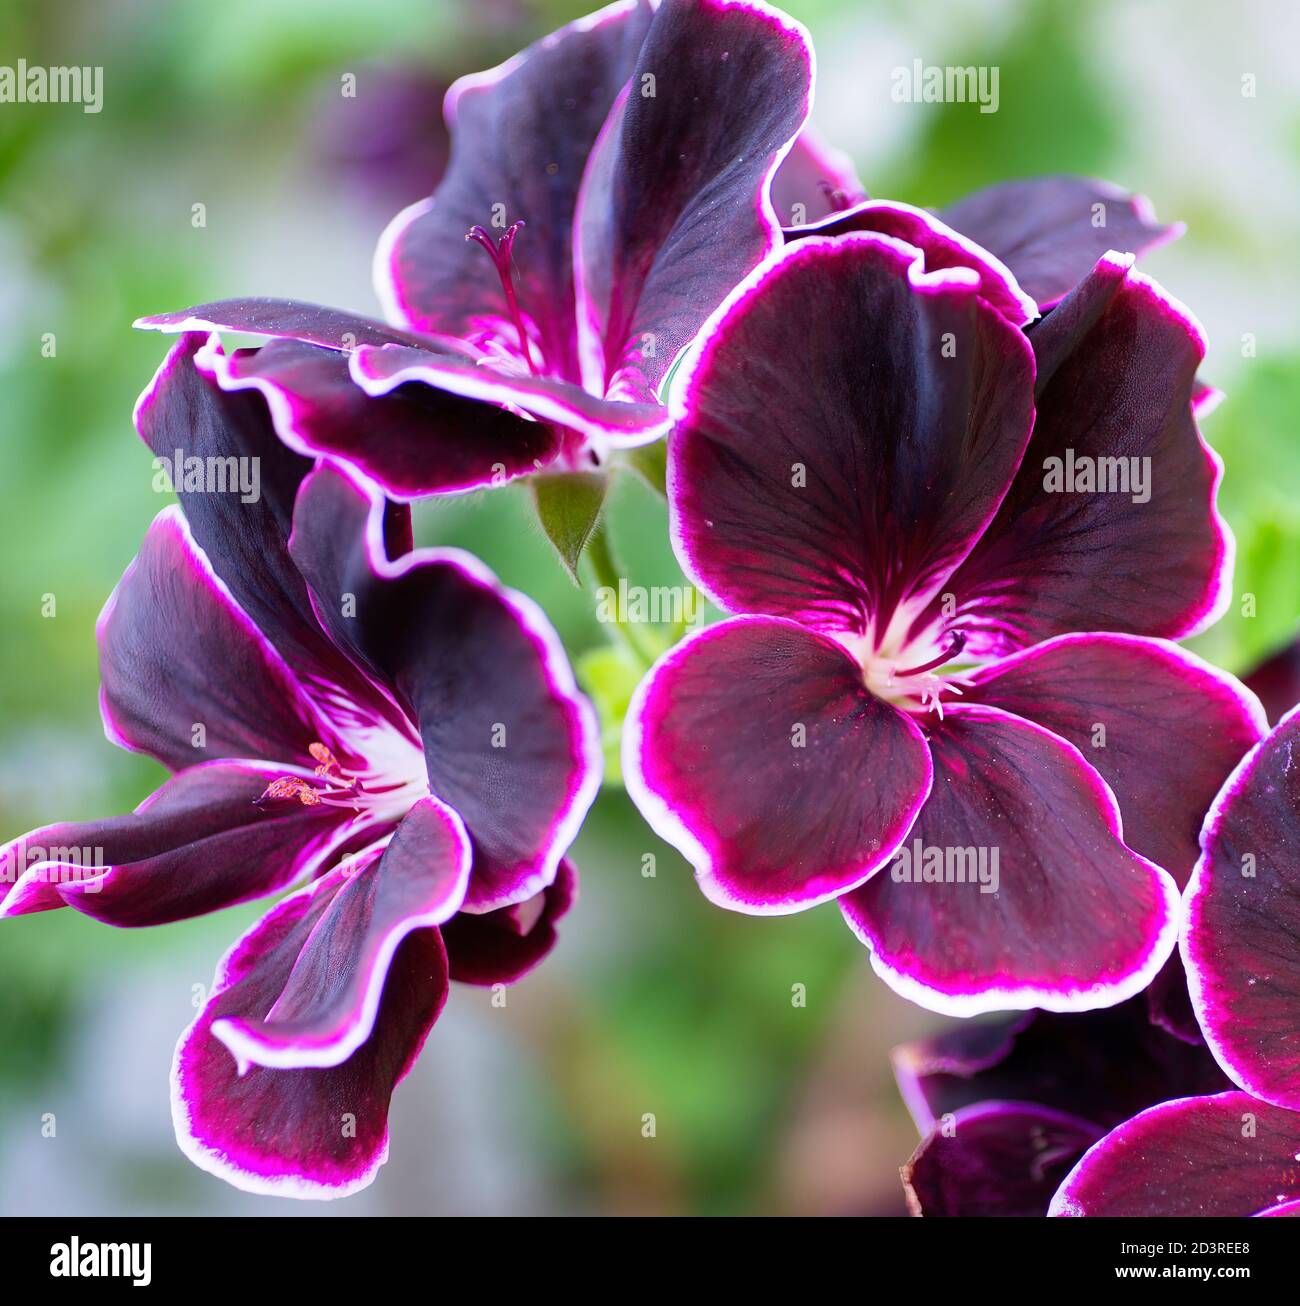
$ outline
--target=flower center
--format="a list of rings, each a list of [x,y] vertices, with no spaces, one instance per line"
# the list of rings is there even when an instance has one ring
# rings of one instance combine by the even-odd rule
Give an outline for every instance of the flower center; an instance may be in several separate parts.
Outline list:
[[[277,802],[296,801],[305,807],[326,806],[342,808],[370,816],[376,823],[399,820],[417,800],[429,794],[422,754],[416,745],[389,728],[381,728],[366,732],[366,747],[360,754],[371,760],[366,770],[350,771],[343,768],[327,745],[313,741],[307,750],[315,763],[312,777],[288,774],[274,778],[254,804],[266,808]]]
[[[937,711],[942,719],[944,695],[960,695],[959,668],[955,663],[966,646],[967,636],[961,631],[932,628],[918,635],[911,633],[908,615],[901,613],[879,637],[869,631],[865,636],[841,638],[843,644],[862,668],[864,684],[873,695],[904,710],[915,713]]]
[[[494,241],[489,232],[482,225],[475,225],[466,234],[466,240],[476,243],[484,249],[492,261],[500,281],[506,302],[509,315],[518,335],[521,352],[531,374],[535,376],[539,375],[539,370],[534,360],[513,281],[512,260],[512,247],[517,234],[526,224],[521,220],[513,223],[505,230],[498,241]]]

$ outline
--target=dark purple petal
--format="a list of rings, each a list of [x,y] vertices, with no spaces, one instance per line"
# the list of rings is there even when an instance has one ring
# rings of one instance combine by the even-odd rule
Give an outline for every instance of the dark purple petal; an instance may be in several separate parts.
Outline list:
[[[193,537],[238,604],[275,647],[314,700],[334,717],[344,710],[402,725],[401,715],[391,701],[332,644],[314,616],[306,585],[288,553],[294,499],[313,462],[289,450],[276,436],[263,398],[259,394],[223,392],[214,380],[214,359],[221,354],[217,339],[187,333],[178,340],[136,406],[136,427],[154,454],[174,467],[178,454],[188,466],[190,460],[239,459],[243,467],[257,470],[258,498],[246,503],[238,489],[226,493],[190,491],[182,483],[175,487]]]
[[[923,1140],[901,1171],[909,1208],[914,1215],[932,1217],[988,1216],[1003,1217],[1044,1215],[1053,1193],[1070,1168],[1103,1131],[1093,1123],[1038,1105],[1014,1102],[985,1102],[961,1110]]]
[[[933,272],[956,268],[969,268],[979,277],[979,294],[1015,325],[1024,326],[1039,316],[1035,301],[1023,291],[1009,269],[985,249],[924,210],[895,201],[866,200],[846,210],[834,213],[806,227],[788,232],[787,238],[796,239],[811,235],[830,237],[855,232],[878,232],[906,242],[923,251],[925,271]]]
[[[963,700],[987,703],[1039,723],[1079,748],[1114,791],[1120,805],[1125,843],[1169,872],[1182,889],[1199,854],[1199,833],[1205,811],[1240,758],[1263,735],[1264,721],[1258,702],[1233,678],[1173,644],[1126,635],[1063,635],[977,671]],[[1200,1036],[1188,999],[1181,964],[1175,953],[1147,992],[1153,1018],[1181,1038],[1199,1042]]]
[[[550,35],[497,68],[458,80],[447,96],[446,113],[453,140],[450,166],[435,195],[399,213],[381,238],[375,260],[376,287],[387,317],[403,325],[469,339],[478,345],[498,344],[520,358],[520,346],[497,274],[484,250],[465,238],[476,224],[498,234],[504,223],[525,222],[513,251],[514,289],[530,335],[548,374],[575,382],[580,379],[575,321],[572,237],[574,210],[588,154],[619,92],[630,77],[652,13],[649,4],[621,1]]]
[[[690,575],[726,610],[788,616],[820,629],[881,632],[900,603],[918,603],[936,592],[994,515],[1020,460],[1032,419],[1032,358],[1024,336],[979,297],[976,273],[964,268],[926,274],[916,247],[876,233],[799,241],[738,290],[709,329],[669,447],[669,491],[675,547]]]
[[[162,511],[153,522],[138,553],[107,602],[96,628],[100,650],[101,707],[108,738],[126,748],[151,754],[173,770],[220,758],[242,757],[303,763],[311,742],[342,749],[276,651],[239,608],[194,543],[183,515],[174,505]]]
[[[594,393],[642,400],[653,397],[677,356],[728,294],[782,239],[769,196],[769,180],[807,118],[811,103],[812,51],[805,29],[773,8],[740,0],[668,0],[659,7],[640,52],[632,79],[594,145],[577,203],[575,240],[579,338],[584,381]]]
[[[1279,1109],[1238,1091],[1211,1096],[1184,1098],[1151,1107],[1106,1135],[1085,1154],[1053,1197],[1048,1214],[1058,1216],[1250,1216],[1300,1197],[1300,1176],[1295,1158],[1300,1151],[1300,1113]]]
[[[295,514],[291,552],[310,585],[318,613],[338,645],[391,690],[420,726],[430,790],[460,814],[474,843],[474,863],[466,907],[483,912],[523,901],[550,884],[599,787],[601,758],[594,712],[578,691],[558,637],[539,608],[524,596],[503,586],[479,561],[458,550],[417,550],[391,562],[381,540],[382,498],[325,464],[304,482]]]
[[[581,433],[591,439],[630,446],[646,443],[664,434],[672,423],[666,409],[655,402],[625,402],[595,397],[576,384],[546,376],[533,376],[524,371],[506,370],[489,362],[471,362],[421,349],[398,346],[360,347],[350,356],[351,377],[366,394],[375,397],[387,396],[401,387],[408,393],[422,386],[497,405],[506,405]]]
[[[1111,250],[1139,255],[1182,234],[1182,224],[1162,225],[1155,220],[1149,201],[1106,182],[1083,177],[1057,176],[1028,179],[994,185],[965,197],[940,212],[944,221],[989,250],[1011,268],[1020,283],[1044,311],[1064,297],[1090,272],[1097,259]]]
[[[839,644],[786,620],[751,616],[708,627],[672,649],[641,682],[629,708],[624,732],[623,769],[628,792],[656,832],[690,858],[702,891],[720,906],[755,914],[784,914],[802,910],[857,886],[895,851],[930,789],[931,770],[923,735],[911,718],[866,691],[858,666]]]
[[[343,867],[343,883],[313,927],[280,994],[268,1011],[214,1020],[210,1031],[235,1055],[242,1075],[251,1064],[281,1069],[336,1066],[351,1056],[372,1034],[387,974],[398,948],[414,930],[441,924],[456,913],[469,882],[471,851],[465,828],[456,814],[430,797],[417,802],[400,822],[387,847]]]
[[[451,979],[478,985],[510,984],[516,982],[540,963],[556,944],[558,921],[569,911],[577,893],[577,873],[567,858],[560,863],[555,880],[550,886],[522,903],[476,915],[462,911],[442,926],[442,938],[448,954]]]
[[[44,827],[0,848],[0,881],[8,885],[0,916],[24,914],[66,904],[101,921],[118,926],[156,925],[206,913],[274,892],[317,872],[369,823],[328,805],[305,806],[294,800],[259,807],[258,802],[272,780],[290,773],[306,778],[312,773],[255,763],[206,762],[173,776],[130,815]],[[371,825],[372,838],[381,837],[384,829]]]
[[[825,144],[811,126],[805,126],[778,167],[771,183],[771,202],[778,221],[785,226],[796,227],[817,222],[823,218],[857,203],[865,197],[865,190],[849,158],[841,151]]]
[[[1199,855],[1199,835],[1204,814],[1229,774],[1267,729],[1259,705],[1239,681],[1172,643],[1119,634],[1079,634],[1060,636],[973,672],[962,701],[989,704],[1040,724],[1078,748],[1114,792],[1120,806],[1125,844],[1169,873],[1182,889]]]
[[[1129,850],[1121,840],[1118,808],[1110,790],[1074,747],[1040,726],[991,707],[956,705],[927,727],[934,768],[934,788],[903,846],[909,861],[897,861],[840,902],[849,924],[872,951],[872,967],[897,993],[950,1016],[1035,1007],[1056,1011],[1077,1011],[1115,1004],[1146,986],[1173,950],[1179,918],[1177,888],[1167,873]],[[917,879],[911,868],[927,873],[935,856],[947,880]]]
[[[965,1021],[938,1034],[894,1049],[892,1060],[901,1093],[922,1135],[929,1132],[941,1117],[982,1101],[1016,1101],[1037,1103],[1110,1128],[1155,1103],[1177,1097],[1223,1091],[1233,1087],[1203,1044],[1190,1045],[1151,1023],[1143,994],[1111,1008],[1068,1014],[1036,1012],[989,1021]]]
[[[178,1043],[172,1071],[173,1119],[179,1145],[193,1163],[248,1192],[316,1199],[344,1196],[369,1184],[388,1155],[387,1111],[393,1087],[408,1073],[445,1001],[447,990],[446,956],[436,929],[419,929],[405,938],[391,961],[371,1036],[343,1063],[334,1067],[282,1070],[253,1065],[241,1074],[231,1053],[211,1032],[215,1021],[264,1018],[289,982],[303,948],[347,879],[338,870],[281,902],[237,942],[218,967],[210,999]]]
[[[347,353],[360,345],[394,344],[433,348],[436,340],[420,334],[414,334],[347,311],[295,300],[252,297],[212,302],[177,311],[142,317],[133,324],[137,327],[172,334],[199,333],[205,338],[213,332],[230,331],[287,339]],[[474,350],[454,340],[436,341],[438,346],[472,357]]]
[[[373,398],[352,379],[347,354],[287,340],[274,340],[263,347],[214,358],[217,379],[225,390],[256,389],[266,398],[279,437],[301,454],[335,456],[352,463],[389,493],[406,499],[497,484],[536,470],[553,460],[561,447],[556,430],[548,424],[426,384],[410,384]]]
[[[1130,260],[1107,256],[1063,303],[1029,332],[1037,361],[1037,419],[1019,472],[996,518],[948,584],[972,652],[996,656],[1070,630],[1109,630],[1173,639],[1198,632],[1220,616],[1230,597],[1231,537],[1214,504],[1222,464],[1199,436],[1190,397],[1205,338],[1186,310],[1148,279],[1130,270]],[[1099,469],[1107,478],[1108,490],[1094,489]]]
[[[1260,698],[1271,724],[1275,724],[1294,707],[1300,704],[1300,638],[1297,638],[1263,661],[1244,677],[1244,683]]]
[[[1186,915],[1181,946],[1193,1006],[1210,1049],[1233,1081],[1258,1097],[1281,1106],[1300,1109],[1300,761],[1300,709],[1293,709],[1231,776],[1208,813],[1202,835],[1203,854],[1186,889]]]

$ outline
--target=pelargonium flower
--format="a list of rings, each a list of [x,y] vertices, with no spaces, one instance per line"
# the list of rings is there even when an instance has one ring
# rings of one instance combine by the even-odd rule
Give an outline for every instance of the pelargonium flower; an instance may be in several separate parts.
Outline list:
[[[668,482],[673,543],[685,572],[730,618],[694,634],[658,661],[632,699],[623,763],[629,791],[652,827],[693,861],[700,887],[718,905],[755,914],[792,913],[836,898],[879,974],[902,995],[949,1015],[1034,1007],[1065,1011],[1111,1005],[1147,986],[1171,954],[1179,925],[1178,885],[1195,863],[1200,816],[1223,779],[1265,728],[1259,704],[1240,684],[1169,642],[1209,625],[1227,603],[1231,539],[1214,506],[1219,464],[1196,430],[1191,398],[1204,337],[1189,313],[1119,255],[1109,255],[1028,334],[1007,313],[1023,292],[980,253],[935,271],[917,244],[866,232],[797,241],[750,276],[705,328],[669,443]],[[1106,458],[1148,460],[1145,492],[1099,493],[1086,480],[1056,486],[1054,474]]]
[[[813,54],[802,26],[756,0],[622,0],[535,43],[496,69],[457,81],[445,102],[453,155],[435,195],[401,212],[386,231],[376,254],[376,287],[392,326],[317,306],[279,300],[237,299],[141,319],[139,325],[165,330],[238,330],[273,337],[261,350],[234,353],[218,365],[216,379],[225,389],[258,388],[267,396],[280,437],[300,453],[345,458],[400,499],[494,483],[544,467],[587,468],[613,447],[658,439],[670,422],[657,394],[679,354],[731,289],[782,240],[769,192],[772,175],[809,116]]]
[[[1140,996],[1112,1008],[1076,1014],[1027,1013],[990,1022],[970,1022],[894,1050],[892,1060],[901,1093],[923,1139],[901,1172],[910,1210],[921,1216],[1044,1215],[1057,1187],[1086,1150],[1108,1130],[1147,1106],[1188,1095],[1215,1093],[1231,1086],[1205,1047],[1178,1039],[1152,1023]]]
[[[0,916],[67,906],[119,927],[159,924],[293,889],[239,940],[218,966],[211,994],[178,1045],[172,1076],[175,1126],[182,1149],[199,1165],[250,1191],[312,1197],[343,1195],[367,1184],[387,1155],[387,1105],[394,1086],[408,1072],[445,1000],[449,978],[508,983],[542,958],[573,895],[573,872],[562,860],[599,786],[600,756],[593,714],[578,692],[555,633],[538,609],[461,551],[411,549],[409,515],[353,476],[294,454],[276,438],[260,396],[225,392],[214,381],[221,356],[215,336],[183,335],[136,408],[139,432],[156,455],[199,469],[232,459],[257,461],[260,497],[213,491],[174,471],[181,505],[160,512],[99,620],[103,718],[110,740],[158,759],[174,774],[131,815],[56,825],[22,837],[0,853],[9,883]]]

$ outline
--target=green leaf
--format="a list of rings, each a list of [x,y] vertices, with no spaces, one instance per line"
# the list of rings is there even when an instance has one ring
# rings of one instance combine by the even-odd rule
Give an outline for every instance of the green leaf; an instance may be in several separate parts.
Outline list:
[[[606,474],[577,472],[535,476],[531,481],[539,520],[574,583],[581,586],[578,563],[596,527],[605,496],[608,480]]]

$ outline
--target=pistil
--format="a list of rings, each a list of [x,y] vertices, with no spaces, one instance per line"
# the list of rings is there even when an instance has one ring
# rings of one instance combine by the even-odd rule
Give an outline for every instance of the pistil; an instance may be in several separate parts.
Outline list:
[[[519,337],[521,350],[530,372],[534,376],[539,375],[539,370],[534,361],[513,282],[511,264],[513,243],[517,234],[525,225],[522,219],[510,225],[496,242],[483,226],[475,225],[466,233],[466,239],[480,245],[491,258],[499,277],[510,317]]]

